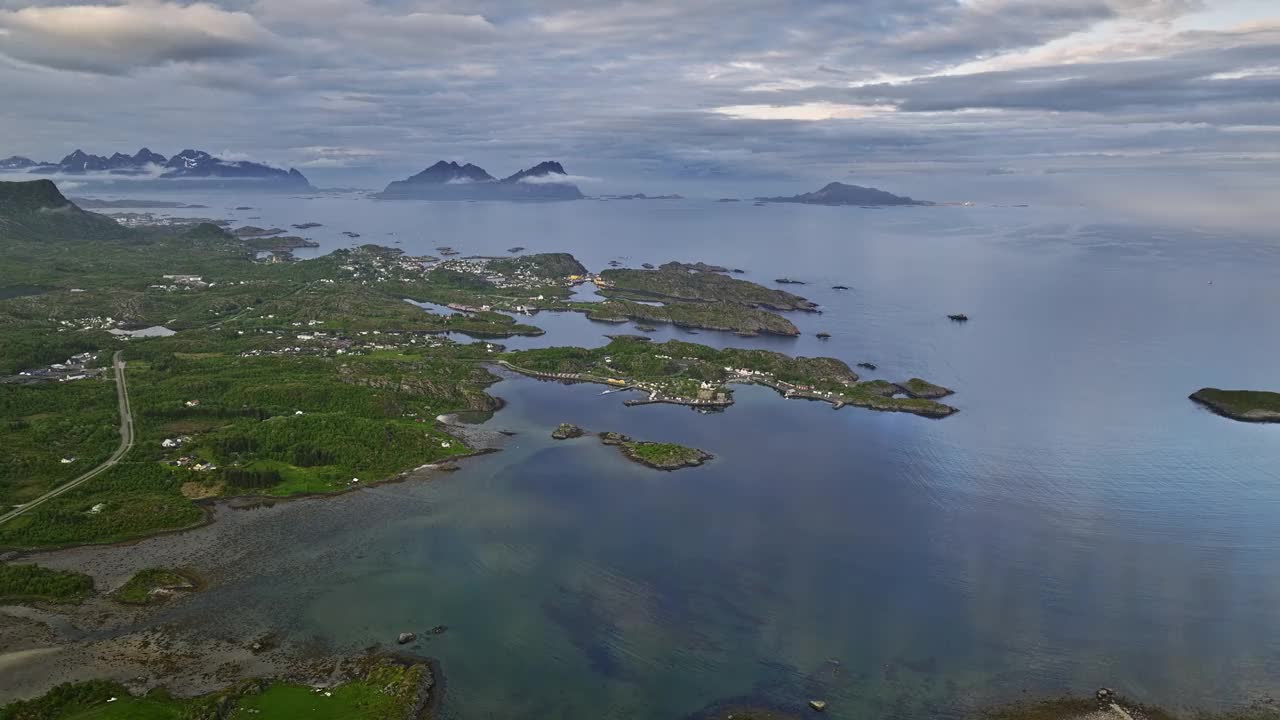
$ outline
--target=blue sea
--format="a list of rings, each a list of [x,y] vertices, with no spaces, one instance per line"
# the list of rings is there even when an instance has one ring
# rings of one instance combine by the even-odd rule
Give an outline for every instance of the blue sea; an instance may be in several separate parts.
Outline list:
[[[821,304],[822,314],[793,314],[800,338],[754,338],[662,328],[652,336],[876,363],[868,377],[901,380],[916,376],[953,388],[959,413],[942,421],[786,400],[763,388],[742,388],[726,413],[701,414],[676,406],[623,407],[624,394],[507,376],[490,390],[507,402],[483,427],[514,432],[503,451],[464,462],[461,470],[432,480],[369,489],[345,512],[340,498],[265,559],[251,561],[187,607],[282,628],[289,638],[345,650],[385,644],[401,630],[449,626],[417,649],[440,659],[448,682],[443,712],[450,718],[684,718],[729,702],[801,709],[810,698],[826,699],[831,718],[947,716],[990,703],[1112,686],[1139,700],[1177,707],[1225,707],[1273,692],[1280,677],[1280,425],[1245,425],[1214,415],[1186,399],[1200,386],[1280,390],[1280,242],[1212,227],[1162,227],[1081,207],[836,208],[691,201],[582,202],[553,204],[382,202],[341,194],[308,199],[260,197],[171,214],[223,216],[259,226],[324,223],[304,233],[331,249],[370,241],[425,255],[446,244],[466,254],[505,255],[508,247],[571,252],[594,271],[621,262],[703,261],[744,269],[744,278],[768,285],[784,275],[807,283],[786,288]],[[662,474],[636,465],[589,438],[556,443],[548,434],[560,422],[697,446],[717,456],[701,468]],[[544,313],[527,320],[549,332],[508,346],[597,345],[626,327],[591,323],[579,315]]]

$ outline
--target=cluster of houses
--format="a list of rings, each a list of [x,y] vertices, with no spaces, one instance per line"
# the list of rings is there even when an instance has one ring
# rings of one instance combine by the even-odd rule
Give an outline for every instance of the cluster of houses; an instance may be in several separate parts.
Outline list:
[[[216,224],[223,224],[222,221],[212,220],[205,218],[173,217],[146,212],[121,212],[107,214],[119,224],[128,227],[162,227],[190,225],[205,222],[212,222]]]
[[[367,264],[359,265],[353,262],[342,265],[341,269],[350,273],[353,279],[370,279],[376,282],[385,282],[396,277],[395,272],[403,273],[420,274],[435,266],[436,261],[427,258],[399,255],[377,254],[366,254],[361,256],[366,259]]]
[[[169,283],[152,284],[148,287],[151,289],[157,289],[172,292],[183,290],[202,289],[212,287],[217,283],[204,281],[202,276],[185,274],[169,274],[161,276]]]
[[[62,320],[58,321],[59,331],[74,330],[108,330],[117,327],[118,322],[110,316],[96,316],[94,317],[80,318],[73,320]]]
[[[208,472],[218,469],[214,463],[201,461],[193,456],[185,455],[175,459],[166,461],[165,464],[171,467],[180,467],[199,472]]]
[[[294,332],[269,330],[257,330],[261,334],[275,336],[283,340],[296,340],[299,344],[267,349],[258,348],[240,353],[240,357],[286,356],[301,355],[326,356],[333,355],[359,355],[376,350],[396,350],[414,347],[440,348],[451,341],[426,333],[369,330],[356,332],[354,337],[342,333],[325,331]],[[307,324],[318,324],[324,321],[312,321]],[[247,331],[238,331],[242,336]]]
[[[171,467],[181,467],[200,472],[208,472],[216,469],[216,465],[211,462],[206,462],[190,455],[184,455],[174,459],[166,460],[165,464]],[[192,438],[188,434],[164,439],[161,443],[162,448],[175,449],[191,443]],[[200,405],[198,400],[184,402],[185,407],[194,407]]]
[[[489,283],[500,289],[532,289],[553,284],[555,279],[540,276],[526,268],[519,268],[513,273],[503,273],[492,270],[490,266],[492,258],[467,258],[443,261],[437,265],[441,268],[479,276]],[[573,274],[563,278],[564,285],[571,286],[590,280],[590,276]]]
[[[60,382],[75,381],[97,376],[102,372],[101,368],[90,367],[96,358],[95,354],[90,352],[84,352],[72,356],[63,362],[52,364],[46,367],[21,371],[18,375],[3,380],[3,382],[18,383],[31,383],[55,381]]]

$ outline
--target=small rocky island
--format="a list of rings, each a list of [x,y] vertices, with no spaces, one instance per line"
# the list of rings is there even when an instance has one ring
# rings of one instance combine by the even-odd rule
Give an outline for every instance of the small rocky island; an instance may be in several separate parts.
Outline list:
[[[699,449],[688,447],[673,443],[664,443],[635,440],[621,433],[606,431],[597,434],[602,444],[616,447],[626,457],[635,462],[657,470],[672,471],[683,468],[700,466],[707,461],[713,459],[713,455]],[[552,438],[558,440],[574,439],[591,433],[578,426],[568,423],[561,423],[551,434]]]
[[[581,427],[568,423],[561,423],[551,434],[552,439],[561,440],[571,439],[583,436],[585,432]]]
[[[1202,388],[1189,396],[1191,400],[1201,404],[1218,414],[1237,421],[1263,423],[1280,422],[1280,393],[1267,391],[1225,390],[1214,388]]]
[[[672,443],[637,441],[625,435],[614,432],[601,432],[598,437],[603,444],[617,447],[625,457],[635,462],[657,470],[669,471],[702,465],[706,461],[713,459],[712,455],[701,450]]]

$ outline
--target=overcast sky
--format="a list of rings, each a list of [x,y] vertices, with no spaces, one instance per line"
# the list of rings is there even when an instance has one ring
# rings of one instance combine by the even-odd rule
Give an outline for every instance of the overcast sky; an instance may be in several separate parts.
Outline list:
[[[501,176],[544,159],[562,160],[570,173],[599,179],[600,187],[647,190],[696,186],[802,190],[826,180],[871,180],[905,191],[922,188],[956,197],[982,183],[1019,187],[1060,178],[1144,178],[1187,185],[1196,177],[1258,189],[1275,200],[1280,167],[1280,3],[1273,0],[866,0],[769,2],[761,0],[649,0],[621,3],[568,0],[226,0],[192,4],[146,0],[86,4],[0,0],[0,152],[53,160],[78,147],[101,154],[147,147],[170,155],[187,146],[299,168],[310,176],[393,179],[443,158],[474,162]]]

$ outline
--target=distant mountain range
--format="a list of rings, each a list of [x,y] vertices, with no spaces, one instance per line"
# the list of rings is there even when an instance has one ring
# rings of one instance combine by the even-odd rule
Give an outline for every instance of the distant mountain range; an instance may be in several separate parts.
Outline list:
[[[254,181],[273,189],[306,190],[313,189],[307,179],[296,169],[285,170],[257,162],[224,160],[201,150],[187,149],[169,158],[143,147],[133,155],[116,152],[110,156],[94,155],[78,149],[56,162],[43,162],[20,156],[14,156],[0,160],[0,171],[25,171],[30,173],[47,175],[60,174],[101,176],[105,179],[152,178],[161,181],[192,179],[215,181],[214,185],[234,187],[233,181]]]
[[[844,205],[867,206],[926,206],[934,203],[897,195],[875,188],[833,182],[816,191],[788,197],[766,197],[756,198],[757,201],[779,203],[795,203],[840,206]]]
[[[571,182],[560,163],[552,161],[543,162],[499,180],[483,169],[473,164],[460,165],[456,162],[439,161],[421,172],[406,179],[390,183],[384,191],[374,196],[383,199],[474,200],[541,201],[577,200],[584,197],[578,187]]]

